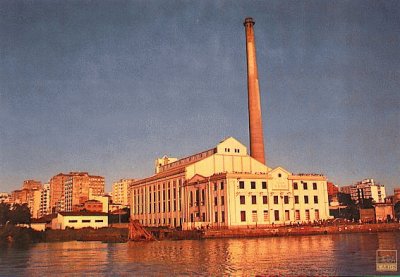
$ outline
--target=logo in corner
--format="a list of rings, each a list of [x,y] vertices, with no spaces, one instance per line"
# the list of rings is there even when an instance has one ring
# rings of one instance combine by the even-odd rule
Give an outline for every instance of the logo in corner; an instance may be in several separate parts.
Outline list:
[[[397,250],[377,250],[376,253],[376,271],[385,272],[390,272],[397,271]]]

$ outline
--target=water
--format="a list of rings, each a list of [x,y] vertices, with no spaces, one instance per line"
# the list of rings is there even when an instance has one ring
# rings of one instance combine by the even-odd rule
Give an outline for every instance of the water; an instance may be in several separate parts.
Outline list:
[[[380,233],[378,234],[352,234],[313,236],[236,239],[220,239],[185,241],[137,242],[132,242],[121,244],[110,244],[98,242],[72,242],[35,244],[25,248],[7,247],[0,248],[0,276],[46,276],[53,275],[64,276],[69,275],[132,276],[165,276],[188,275],[219,276],[224,275],[244,276],[265,275],[343,275],[347,276],[362,275],[390,274],[390,272],[376,272],[376,249],[388,250],[400,248],[400,233]],[[399,275],[399,271],[392,274]]]

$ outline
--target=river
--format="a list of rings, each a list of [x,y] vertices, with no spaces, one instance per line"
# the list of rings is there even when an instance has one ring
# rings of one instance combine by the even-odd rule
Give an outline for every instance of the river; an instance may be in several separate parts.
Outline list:
[[[60,276],[73,275],[120,276],[166,276],[189,275],[217,276],[226,275],[242,276],[267,275],[332,275],[336,276],[390,274],[390,272],[376,272],[376,250],[397,250],[400,245],[400,233],[388,233],[322,235],[318,236],[221,239],[174,241],[117,243],[85,242],[40,243],[21,248],[9,246],[0,248],[0,276],[43,276],[56,275]],[[392,274],[399,275],[399,271]]]

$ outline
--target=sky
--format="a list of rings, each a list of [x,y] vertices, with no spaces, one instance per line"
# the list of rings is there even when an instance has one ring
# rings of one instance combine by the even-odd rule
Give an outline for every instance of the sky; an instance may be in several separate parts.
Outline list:
[[[292,172],[324,173],[336,185],[348,185],[369,177],[385,185],[389,195],[400,182],[400,1],[110,1],[15,1],[1,0],[0,5],[0,191],[10,192],[21,187],[23,180],[33,179],[45,182],[60,172],[83,171],[106,177],[106,191],[110,191],[112,183],[122,178],[142,178],[154,173],[154,159],[166,155],[180,158],[214,147],[224,138],[232,136],[248,146],[247,83],[244,18],[253,16],[254,22],[267,165],[271,167],[282,166]]]

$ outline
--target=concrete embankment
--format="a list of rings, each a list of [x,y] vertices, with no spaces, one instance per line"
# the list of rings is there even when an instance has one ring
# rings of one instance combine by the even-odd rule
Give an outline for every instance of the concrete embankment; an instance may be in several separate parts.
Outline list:
[[[273,228],[266,228],[262,229],[258,228],[225,229],[221,230],[207,230],[203,232],[202,238],[218,238],[251,237],[262,237],[285,236],[319,235],[330,234],[353,233],[360,233],[391,232],[400,231],[400,224],[396,223],[386,223],[384,224],[355,224],[331,226],[303,226],[289,227],[289,226]]]

